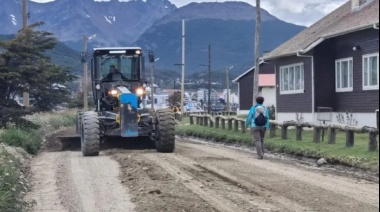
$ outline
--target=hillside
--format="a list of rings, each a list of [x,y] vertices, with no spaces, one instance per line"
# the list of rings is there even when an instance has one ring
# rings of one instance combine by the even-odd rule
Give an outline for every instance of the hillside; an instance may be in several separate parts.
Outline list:
[[[63,43],[62,42],[58,42],[55,48],[46,52],[46,55],[50,57],[51,58],[53,63],[56,64],[68,67],[71,69],[74,74],[81,74],[82,70],[81,68],[80,57],[80,52],[78,52],[70,48]],[[1,35],[0,33],[0,40],[6,40],[13,39],[15,35]]]
[[[239,71],[247,69],[253,65],[254,51],[255,24],[254,7],[245,3],[236,3],[228,2],[226,3],[216,3],[214,9],[210,10],[212,3],[194,3],[178,9],[172,14],[164,17],[156,23],[139,38],[135,45],[141,46],[146,49],[152,49],[160,60],[156,65],[159,69],[165,69],[174,70],[174,64],[181,63],[181,37],[182,29],[181,22],[182,18],[186,18],[186,68],[188,74],[207,70],[207,67],[200,66],[208,63],[208,57],[207,48],[210,43],[212,47],[212,69],[215,71],[223,71],[227,65],[234,65]],[[304,27],[284,22],[271,15],[267,11],[262,10],[263,15],[261,45],[261,53],[271,50],[300,32]],[[222,18],[223,13],[225,17],[230,17],[234,14],[233,18]]]

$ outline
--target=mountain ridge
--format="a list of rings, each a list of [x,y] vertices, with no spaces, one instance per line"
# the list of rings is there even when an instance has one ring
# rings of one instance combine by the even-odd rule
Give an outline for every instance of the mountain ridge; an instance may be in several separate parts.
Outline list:
[[[246,3],[236,2],[226,2],[224,3],[192,3],[183,7],[179,8],[171,14],[163,17],[159,20],[149,29],[134,43],[134,46],[139,46],[145,49],[153,50],[160,61],[156,64],[157,68],[170,70],[177,69],[174,64],[181,63],[182,31],[182,19],[187,17],[186,22],[186,69],[189,76],[197,72],[204,72],[205,67],[201,66],[208,63],[208,59],[207,48],[210,43],[212,47],[212,69],[219,72],[223,71],[227,65],[233,65],[239,69],[246,70],[254,65],[253,60],[255,30],[255,10],[256,8]],[[285,22],[279,19],[262,9],[263,18],[262,22],[261,53],[272,50],[304,29],[305,27]],[[206,8],[213,7],[212,11]],[[233,18],[232,14],[237,14]]]

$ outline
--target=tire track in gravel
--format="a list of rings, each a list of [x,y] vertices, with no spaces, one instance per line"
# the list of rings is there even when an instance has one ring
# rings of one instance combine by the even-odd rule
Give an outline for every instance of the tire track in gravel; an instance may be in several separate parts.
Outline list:
[[[129,196],[126,190],[119,180],[119,164],[108,156],[102,155],[98,157],[83,157],[81,152],[71,152],[57,152],[43,153],[35,158],[32,164],[33,184],[32,191],[28,195],[28,199],[36,199],[37,205],[33,210],[37,212],[44,211],[79,212],[134,212],[134,205],[130,200]]]
[[[180,167],[179,169],[184,170],[188,173],[190,173],[190,180],[184,181],[188,183],[196,184],[190,188],[199,188],[199,184],[205,186],[202,191],[206,191],[208,196],[220,196],[219,205],[221,201],[224,205],[230,201],[230,205],[236,205],[239,207],[234,209],[236,211],[242,208],[246,208],[247,210],[262,211],[311,211],[311,209],[298,204],[298,203],[285,198],[281,196],[276,196],[275,193],[267,191],[262,188],[247,182],[244,182],[238,179],[234,176],[221,169],[206,165],[205,163],[199,164],[190,158],[177,154],[173,155],[144,155],[149,159],[156,162],[163,168],[166,169],[176,167]],[[183,171],[181,172],[171,172],[172,176],[179,178],[184,175]],[[208,182],[212,182],[215,184],[210,187]],[[194,193],[199,194],[198,190],[191,189],[195,192]],[[211,203],[206,199],[207,202]]]
[[[243,152],[240,154],[236,154],[236,150],[225,148],[216,148],[211,145],[202,145],[186,142],[180,144],[187,149],[191,149],[191,152],[183,152],[183,156],[194,157],[193,152],[203,152],[204,156],[214,155],[218,157],[227,157],[237,161],[237,163],[242,163],[255,169],[263,172],[267,172],[288,178],[298,181],[348,197],[353,198],[358,201],[375,206],[379,207],[379,187],[377,183],[374,183],[364,180],[359,181],[355,179],[338,176],[323,174],[308,170],[297,166],[284,164],[266,160],[262,161],[257,161],[254,156]]]
[[[217,195],[208,192],[203,189],[203,183],[193,177],[192,174],[188,174],[184,169],[179,167],[180,166],[173,165],[164,159],[166,155],[154,154],[145,154],[142,156],[157,164],[176,179],[179,179],[184,186],[198,195],[218,211],[223,212],[221,211],[230,212],[236,212],[237,208],[231,205],[227,204],[225,200]]]

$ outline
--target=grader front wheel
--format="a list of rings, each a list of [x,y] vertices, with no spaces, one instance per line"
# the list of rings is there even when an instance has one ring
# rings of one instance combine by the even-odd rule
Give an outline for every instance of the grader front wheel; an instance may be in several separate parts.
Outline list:
[[[81,121],[81,145],[82,155],[85,156],[98,156],[100,151],[100,142],[99,123],[98,114],[95,112],[86,112],[82,114]]]
[[[156,136],[155,140],[156,148],[158,152],[166,153],[170,153],[174,152],[175,148],[175,118],[174,113],[170,110],[158,110],[156,113],[157,122],[156,127],[156,133],[155,131]]]

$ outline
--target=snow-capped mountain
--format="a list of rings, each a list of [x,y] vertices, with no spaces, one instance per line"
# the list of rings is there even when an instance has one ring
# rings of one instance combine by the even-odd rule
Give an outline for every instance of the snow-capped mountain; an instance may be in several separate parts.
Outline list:
[[[90,36],[96,34],[96,38],[92,41],[91,45],[127,45],[136,41],[140,35],[152,26],[154,22],[177,9],[169,0],[131,0],[127,2],[121,2],[117,0],[112,0],[108,2],[97,2],[93,0],[55,0],[57,1],[46,3],[38,3],[29,1],[28,8],[30,15],[29,23],[33,23],[39,21],[43,21],[47,24],[41,28],[54,32],[60,41],[64,42],[77,49],[80,49],[80,40],[85,34]],[[0,34],[14,34],[22,28],[21,8],[19,4],[20,0],[3,0],[0,10]]]

